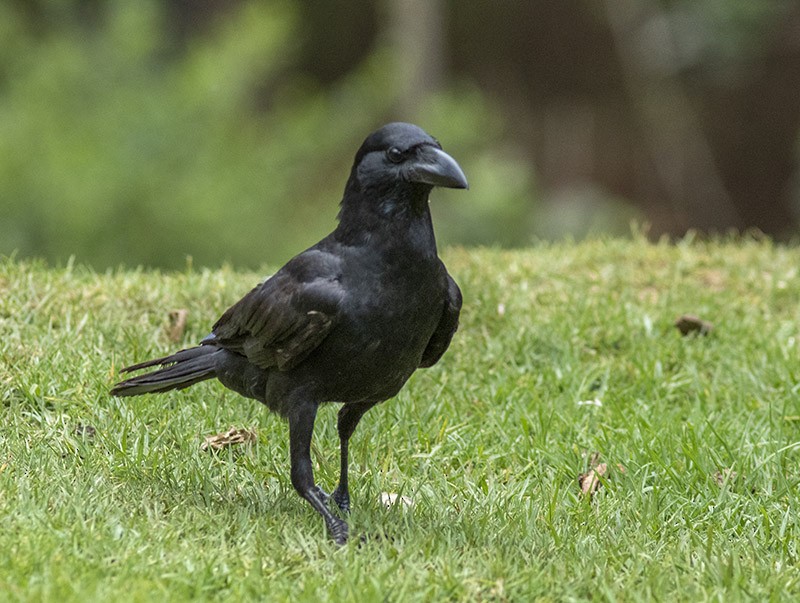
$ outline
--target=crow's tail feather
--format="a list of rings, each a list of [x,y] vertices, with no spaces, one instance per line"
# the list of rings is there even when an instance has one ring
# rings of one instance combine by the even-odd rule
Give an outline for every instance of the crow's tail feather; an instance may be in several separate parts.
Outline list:
[[[164,368],[119,382],[111,390],[111,395],[120,396],[132,396],[148,393],[158,393],[188,387],[199,382],[216,376],[216,361],[215,354],[220,351],[212,346],[199,346],[180,351],[172,355],[136,364],[122,369],[121,372],[128,372],[155,366],[160,366]]]

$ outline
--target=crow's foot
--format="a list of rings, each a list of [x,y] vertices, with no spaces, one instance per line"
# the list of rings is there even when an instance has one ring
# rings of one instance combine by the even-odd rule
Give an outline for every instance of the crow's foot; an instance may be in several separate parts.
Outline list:
[[[347,524],[344,520],[336,518],[333,522],[328,523],[328,529],[331,537],[335,543],[340,546],[345,544],[348,539],[349,529]]]
[[[334,501],[342,512],[349,515],[351,509],[349,492],[340,490],[337,486],[337,489],[333,492],[332,497]]]

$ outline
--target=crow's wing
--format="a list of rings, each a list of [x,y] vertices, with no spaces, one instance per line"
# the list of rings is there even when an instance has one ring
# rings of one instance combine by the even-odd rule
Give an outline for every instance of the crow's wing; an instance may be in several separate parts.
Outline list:
[[[339,258],[329,253],[310,249],[294,258],[275,275],[253,289],[225,312],[213,327],[212,333],[201,343],[215,345],[246,356],[250,362],[264,369],[275,367],[281,370],[289,370],[306,358],[324,339],[336,323],[343,294],[339,279]]]
[[[457,330],[462,300],[462,295],[458,286],[450,275],[446,273],[447,281],[447,288],[442,316],[423,353],[419,367],[424,368],[432,366],[439,360],[448,348],[453,336]]]

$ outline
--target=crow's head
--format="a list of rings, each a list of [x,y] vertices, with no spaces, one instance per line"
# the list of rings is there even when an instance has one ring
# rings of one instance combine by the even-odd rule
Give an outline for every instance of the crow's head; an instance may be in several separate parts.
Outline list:
[[[385,125],[368,136],[357,153],[348,184],[348,189],[381,195],[409,188],[417,189],[426,196],[432,187],[468,188],[466,177],[457,162],[441,149],[441,145],[432,137],[420,128],[412,124],[398,122]]]

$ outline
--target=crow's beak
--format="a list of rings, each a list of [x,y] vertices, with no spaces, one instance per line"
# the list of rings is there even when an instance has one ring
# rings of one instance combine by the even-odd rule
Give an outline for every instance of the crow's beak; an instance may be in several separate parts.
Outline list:
[[[462,170],[456,161],[449,155],[443,151],[433,146],[425,146],[419,150],[416,158],[405,167],[405,174],[408,181],[440,187],[467,189],[468,183]]]

